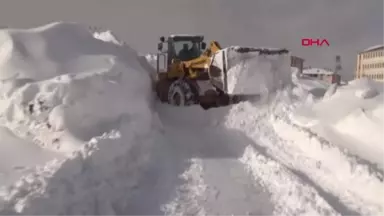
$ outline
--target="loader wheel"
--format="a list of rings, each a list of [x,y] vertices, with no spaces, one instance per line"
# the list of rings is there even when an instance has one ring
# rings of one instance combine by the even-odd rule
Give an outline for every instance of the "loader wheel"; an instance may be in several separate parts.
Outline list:
[[[176,106],[187,106],[191,105],[196,104],[196,91],[193,85],[182,79],[178,79],[173,82],[169,88],[168,95],[168,100],[169,104]]]

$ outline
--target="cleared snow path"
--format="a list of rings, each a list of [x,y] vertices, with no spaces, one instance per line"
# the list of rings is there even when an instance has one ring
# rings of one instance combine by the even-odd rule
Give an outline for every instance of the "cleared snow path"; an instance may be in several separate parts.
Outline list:
[[[159,142],[157,148],[157,157],[153,158],[153,164],[146,171],[137,187],[137,192],[129,205],[127,214],[142,215],[164,214],[173,215],[267,215],[275,214],[294,215],[308,214],[319,215],[329,214],[334,215],[339,215],[320,195],[315,188],[298,178],[294,173],[271,158],[260,149],[255,148],[256,144],[246,134],[239,130],[227,128],[223,125],[229,108],[217,109],[211,112],[202,111],[199,107],[183,108],[176,108],[163,105],[159,105],[159,114],[163,127],[163,131],[167,138],[166,142]]]
[[[269,214],[273,212],[274,207],[271,201],[269,192],[255,182],[245,168],[237,159],[242,156],[245,146],[233,144],[238,141],[236,137],[240,135],[237,131],[230,131],[220,126],[208,128],[214,124],[210,119],[205,119],[203,114],[199,107],[181,109],[160,105],[159,112],[165,134],[168,140],[158,146],[157,156],[153,160],[154,164],[149,168],[143,177],[137,194],[134,198],[127,214],[159,214],[176,215],[235,214],[239,215],[250,214],[254,215]],[[208,111],[205,117],[212,117]],[[180,128],[180,124],[186,125]]]

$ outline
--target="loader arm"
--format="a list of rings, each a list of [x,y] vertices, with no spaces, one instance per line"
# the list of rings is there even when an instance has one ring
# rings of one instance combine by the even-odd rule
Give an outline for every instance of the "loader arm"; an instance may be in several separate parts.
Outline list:
[[[213,54],[220,50],[221,50],[221,48],[220,44],[216,41],[211,41],[209,46],[199,57],[189,61],[185,61],[180,65],[183,69],[185,74],[187,74],[189,78],[194,79],[198,79],[200,78],[205,79],[209,79],[208,76],[207,69],[211,62],[211,58]]]

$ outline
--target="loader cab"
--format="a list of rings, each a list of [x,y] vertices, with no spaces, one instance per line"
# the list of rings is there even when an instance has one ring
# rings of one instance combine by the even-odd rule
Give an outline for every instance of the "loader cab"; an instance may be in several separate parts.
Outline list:
[[[172,35],[165,39],[165,37],[160,37],[160,41],[158,44],[158,50],[159,52],[157,56],[157,72],[166,72],[171,64],[173,60],[177,59],[183,61],[188,61],[194,59],[198,57],[203,53],[206,48],[206,43],[202,40],[204,40],[204,36],[194,35]],[[164,50],[164,46],[166,46],[166,50]]]

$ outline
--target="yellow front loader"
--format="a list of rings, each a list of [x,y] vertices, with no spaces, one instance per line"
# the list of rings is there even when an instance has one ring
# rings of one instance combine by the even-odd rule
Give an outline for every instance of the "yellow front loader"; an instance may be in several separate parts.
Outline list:
[[[209,109],[215,107],[225,106],[252,98],[259,97],[259,95],[231,95],[227,93],[227,73],[226,56],[222,54],[220,59],[221,65],[214,64],[215,55],[222,49],[218,42],[214,41],[211,42],[207,48],[203,36],[195,35],[170,35],[168,38],[161,37],[158,45],[158,49],[156,71],[155,88],[157,95],[161,102],[171,104],[175,106],[187,106],[199,104],[204,109]]]

